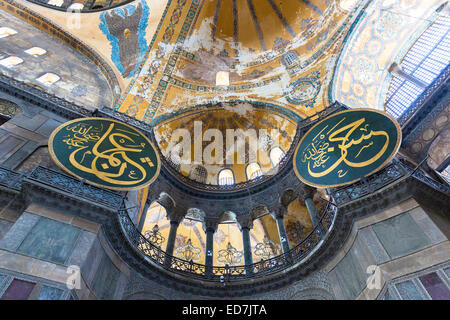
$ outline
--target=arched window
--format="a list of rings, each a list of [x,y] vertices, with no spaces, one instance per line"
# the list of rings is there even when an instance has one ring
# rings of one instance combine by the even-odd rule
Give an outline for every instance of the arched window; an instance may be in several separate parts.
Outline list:
[[[60,77],[57,75],[53,73],[46,73],[35,80],[39,81],[41,83],[49,86],[60,80]]]
[[[235,183],[234,175],[232,170],[230,169],[224,169],[220,171],[218,177],[218,184],[221,185],[231,185]]]
[[[191,179],[201,183],[206,183],[207,177],[207,172],[206,168],[200,165],[197,165],[191,169],[190,176]]]
[[[273,166],[277,166],[281,160],[282,160],[285,155],[285,153],[282,148],[281,148],[277,146],[277,147],[272,148],[269,153],[269,156]]]
[[[0,27],[0,38],[2,38],[16,34],[17,34],[17,31],[8,27]]]
[[[147,239],[155,245],[160,247],[165,248],[169,234],[170,226],[170,222],[167,216],[167,212],[165,208],[157,202],[155,200],[150,206],[145,214],[142,228],[141,232],[144,236]]]
[[[33,47],[31,48],[24,51],[24,52],[30,55],[36,56],[34,57],[40,56],[46,53],[47,52],[46,50],[39,47]]]
[[[47,4],[55,6],[60,7],[64,4],[64,0],[49,0],[47,3]]]
[[[259,163],[254,162],[247,165],[246,172],[247,180],[251,180],[263,175],[263,173],[259,164]]]
[[[10,68],[22,63],[23,61],[24,60],[20,58],[15,56],[11,56],[0,60],[0,65],[4,66],[5,67]]]
[[[385,103],[385,110],[394,117],[398,118],[404,114],[414,102],[424,91],[441,73],[448,65],[450,61],[450,17],[447,15],[441,15],[428,27],[410,48],[402,60],[399,66],[395,64],[391,65],[390,71],[393,75]]]

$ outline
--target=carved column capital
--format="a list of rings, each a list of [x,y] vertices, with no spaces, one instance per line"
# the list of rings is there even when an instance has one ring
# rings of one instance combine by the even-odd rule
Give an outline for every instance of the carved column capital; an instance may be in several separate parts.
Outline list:
[[[275,210],[271,212],[271,216],[276,220],[276,219],[283,218],[287,213],[287,207],[280,205]]]
[[[317,189],[308,185],[304,185],[300,192],[300,195],[303,200],[310,198],[313,199],[315,192],[316,194]]]
[[[250,214],[246,214],[244,215],[240,215],[236,217],[236,221],[237,220],[241,230],[243,228],[252,229],[253,227],[253,219],[251,215]]]
[[[214,217],[214,218],[209,217],[205,217],[202,225],[205,232],[212,231],[212,232],[216,232],[218,227],[219,221],[219,219]]]
[[[169,219],[171,223],[174,222],[178,223],[178,224],[182,221],[185,216],[187,212],[187,210],[183,208],[178,208],[176,207],[169,210],[166,209],[168,221]]]
[[[158,197],[156,201],[162,206],[166,209],[167,212],[172,211],[175,206],[175,202],[167,193],[163,192]]]

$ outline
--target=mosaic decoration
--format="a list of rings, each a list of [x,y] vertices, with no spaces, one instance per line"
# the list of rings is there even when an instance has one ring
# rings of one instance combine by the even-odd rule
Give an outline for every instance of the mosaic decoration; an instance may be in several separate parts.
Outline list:
[[[297,80],[290,85],[289,90],[286,96],[286,100],[291,103],[297,105],[302,105],[309,108],[313,107],[316,101],[316,99],[321,89],[321,84],[319,80],[319,72],[312,72],[308,77],[304,77]]]
[[[293,113],[302,118],[312,113],[301,102],[298,106],[286,100],[287,92],[284,74],[287,72],[295,80],[300,76],[309,76],[303,72],[319,60],[321,56],[335,50],[335,44],[343,38],[351,20],[350,14],[337,10],[336,6],[317,0],[304,2],[303,7],[309,7],[305,16],[313,18],[300,27],[298,21],[302,21],[295,12],[302,13],[301,4],[296,2],[282,5],[274,1],[243,1],[245,2],[232,1],[170,0],[167,4],[144,59],[138,69],[139,75],[129,83],[121,100],[116,106],[117,110],[137,119],[150,123],[159,117],[179,111],[181,106],[194,106],[213,99],[223,98],[224,100],[248,97],[247,93],[253,92],[251,99],[269,99],[287,105],[282,107],[288,113]],[[231,86],[215,86],[210,74],[203,76],[199,68],[201,57],[206,54],[214,56],[219,64],[224,63],[230,68]],[[261,25],[262,12],[271,12],[278,17],[275,21],[279,28],[276,33],[264,33],[266,26]],[[300,39],[316,41],[321,44],[312,52],[306,52],[307,41],[300,41]],[[251,47],[256,52],[264,51],[265,44],[271,49],[259,55],[251,55]],[[318,97],[312,108],[324,107]],[[320,61],[319,67],[321,74],[325,73],[324,63]],[[242,38],[244,30],[252,35]],[[243,25],[240,15],[248,20]],[[243,60],[238,62],[237,56],[245,56]],[[257,25],[261,27],[263,34],[259,34]],[[283,63],[290,68],[278,68]],[[215,75],[214,66],[209,73]],[[247,38],[253,41],[248,43]]]
[[[228,265],[230,266],[239,264],[241,261],[243,256],[243,252],[238,250],[232,246],[230,242],[227,243],[227,248],[222,250],[218,250],[218,255],[217,262],[221,264]]]
[[[155,148],[148,138],[132,127],[119,121],[101,118],[81,118],[64,123],[53,131],[49,139],[49,151],[53,159],[59,167],[73,175],[91,184],[115,190],[125,190],[140,189],[150,184],[159,175],[160,163],[159,156]]]
[[[401,142],[401,129],[396,120],[383,112],[371,109],[359,109],[340,112],[332,115],[321,121],[308,131],[299,143],[294,156],[294,169],[299,179],[309,185],[324,188],[333,187],[353,183],[361,178],[379,170],[396,154]]]
[[[182,246],[177,248],[175,251],[175,256],[179,257],[187,261],[199,261],[200,259],[200,255],[201,249],[193,246],[190,238],[189,238],[186,244]]]
[[[138,66],[146,52],[148,47],[145,37],[146,30],[149,14],[149,8],[145,1],[142,0],[137,6],[131,4],[124,7],[105,12],[100,15],[101,22],[99,26],[101,30],[107,37],[112,47],[112,53],[111,58],[117,68],[121,73],[123,77],[128,78],[133,76],[136,71]]]
[[[257,244],[254,251],[255,256],[259,257],[264,260],[267,260],[280,254],[281,248],[279,244],[277,244],[271,240],[265,235],[263,240],[264,241]]]

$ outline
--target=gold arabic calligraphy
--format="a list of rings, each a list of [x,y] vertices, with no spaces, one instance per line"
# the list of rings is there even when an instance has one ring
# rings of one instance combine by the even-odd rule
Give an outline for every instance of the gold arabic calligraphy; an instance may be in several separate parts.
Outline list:
[[[92,125],[84,123],[76,123],[66,128],[67,134],[62,141],[71,149],[76,148],[69,156],[69,162],[76,168],[86,173],[92,174],[105,182],[121,185],[133,185],[142,181],[146,178],[147,172],[143,166],[129,157],[128,153],[140,153],[146,145],[145,141],[138,144],[137,145],[133,136],[139,136],[139,134],[119,128],[115,128],[115,123],[110,123],[105,133],[101,134],[103,130],[103,126],[96,127]],[[140,159],[143,164],[152,167],[155,166],[148,157],[144,157]],[[103,150],[108,143],[113,147]]]
[[[337,127],[346,118],[344,118],[326,133],[322,132],[329,126],[326,126],[316,135],[311,143],[307,147],[303,153],[301,160],[303,163],[307,162],[308,173],[313,177],[321,177],[326,175],[334,170],[343,162],[350,167],[363,167],[368,166],[375,162],[384,154],[388,147],[389,143],[389,136],[387,132],[381,130],[377,131],[367,129],[370,124],[365,124],[365,118],[362,118],[340,128]],[[385,142],[378,152],[369,159],[364,161],[358,162],[351,161],[347,159],[348,155],[348,149],[353,146],[356,146],[366,141],[371,139],[376,136],[381,136],[385,137]],[[340,156],[335,162],[328,166],[325,165],[330,158],[329,153],[334,151],[335,147],[330,147],[331,143],[340,143],[336,146],[340,151]],[[361,147],[355,157],[355,159],[360,155],[362,151],[374,145],[373,141],[370,141]],[[357,139],[350,139],[350,136],[358,129],[362,132],[361,136]],[[345,176],[347,172],[340,169],[337,173],[339,178]],[[317,172],[317,168],[324,168],[324,170]],[[314,171],[310,169],[316,169]]]

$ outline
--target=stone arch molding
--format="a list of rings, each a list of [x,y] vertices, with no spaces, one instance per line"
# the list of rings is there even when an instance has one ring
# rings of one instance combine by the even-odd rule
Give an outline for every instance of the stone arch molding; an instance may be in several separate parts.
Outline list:
[[[384,102],[392,77],[388,71],[390,65],[394,62],[400,63],[406,52],[421,34],[432,22],[437,15],[436,9],[440,7],[445,1],[441,0],[432,0],[426,1],[414,0],[409,2],[397,0],[392,1],[376,0],[368,3],[367,7],[362,11],[353,23],[351,31],[346,37],[335,67],[329,91],[329,100],[341,102],[351,108],[367,107],[384,110]]]

